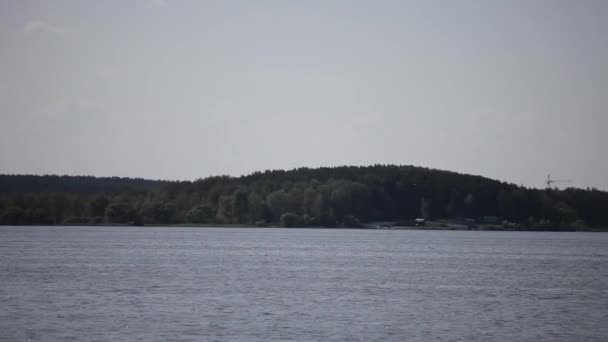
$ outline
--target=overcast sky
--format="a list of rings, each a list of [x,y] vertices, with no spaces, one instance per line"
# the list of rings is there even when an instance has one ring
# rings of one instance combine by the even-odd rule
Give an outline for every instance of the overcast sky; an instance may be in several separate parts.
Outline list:
[[[608,0],[498,1],[206,1],[192,0],[48,1],[0,0],[0,173],[77,174],[174,179],[191,179],[220,174],[238,175],[266,169],[383,163],[417,165],[480,175],[529,186],[542,186],[548,172],[556,178],[574,179],[573,186],[608,188]]]

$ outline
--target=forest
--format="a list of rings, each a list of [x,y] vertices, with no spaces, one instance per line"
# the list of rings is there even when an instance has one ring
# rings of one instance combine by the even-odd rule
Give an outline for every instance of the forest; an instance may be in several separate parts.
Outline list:
[[[166,181],[131,178],[98,178],[89,176],[23,175],[0,175],[0,225],[98,224],[153,225],[205,224],[301,227],[359,227],[371,222],[410,222],[417,217],[429,220],[483,222],[489,218],[498,224],[524,230],[529,229],[539,230],[608,229],[608,192],[592,189],[569,188],[564,190],[527,188],[479,176],[413,166],[374,165],[312,168],[301,168],[290,170],[271,170],[238,177],[214,176],[191,181]]]

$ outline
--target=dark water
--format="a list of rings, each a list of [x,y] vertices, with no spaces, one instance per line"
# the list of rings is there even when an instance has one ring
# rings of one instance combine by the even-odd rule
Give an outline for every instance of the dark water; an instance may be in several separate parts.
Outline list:
[[[285,340],[312,341],[608,341],[608,234],[598,233],[467,232],[423,231],[279,229],[68,227],[1,227],[0,232],[0,341],[262,341]]]

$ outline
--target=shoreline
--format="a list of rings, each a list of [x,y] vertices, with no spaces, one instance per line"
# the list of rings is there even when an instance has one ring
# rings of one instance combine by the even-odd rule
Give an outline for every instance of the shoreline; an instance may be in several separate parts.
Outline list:
[[[458,227],[424,226],[425,227],[409,226],[395,226],[378,228],[369,226],[357,227],[324,227],[320,226],[298,227],[285,227],[276,225],[260,226],[241,224],[149,224],[143,225],[121,224],[52,224],[48,225],[0,225],[0,229],[3,227],[135,227],[144,228],[148,227],[155,228],[237,228],[258,229],[262,228],[285,229],[325,229],[366,230],[421,231],[490,231],[513,232],[604,232],[608,232],[608,228],[604,229],[600,228],[572,229],[573,228],[563,229],[556,228],[554,229],[506,229],[491,227],[462,228]]]

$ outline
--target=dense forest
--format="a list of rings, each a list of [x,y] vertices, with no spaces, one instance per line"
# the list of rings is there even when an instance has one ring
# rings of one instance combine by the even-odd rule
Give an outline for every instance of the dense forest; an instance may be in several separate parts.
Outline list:
[[[411,166],[375,165],[366,167],[301,168],[287,171],[277,170],[258,172],[241,177],[217,176],[191,181],[158,181],[124,178],[104,178],[69,176],[0,175],[0,223],[7,225],[36,224],[230,224],[341,227],[357,227],[366,223],[382,221],[409,222],[418,217],[445,222],[454,221],[480,222],[489,221],[518,229],[576,229],[608,227],[608,192],[591,189],[531,189],[478,176]]]

